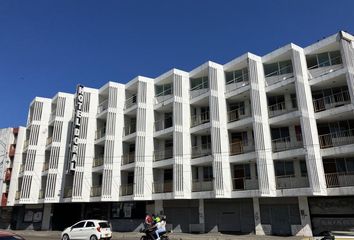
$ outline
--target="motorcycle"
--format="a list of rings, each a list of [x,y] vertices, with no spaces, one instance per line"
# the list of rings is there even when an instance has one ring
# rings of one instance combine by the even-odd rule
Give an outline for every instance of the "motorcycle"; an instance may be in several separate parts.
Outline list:
[[[155,235],[156,228],[151,228],[147,226],[144,223],[144,228],[140,230],[140,232],[145,234],[139,239],[142,240],[156,240],[157,238],[156,233]],[[170,240],[167,234],[167,232],[161,232],[163,233],[159,233],[160,237],[161,240]]]

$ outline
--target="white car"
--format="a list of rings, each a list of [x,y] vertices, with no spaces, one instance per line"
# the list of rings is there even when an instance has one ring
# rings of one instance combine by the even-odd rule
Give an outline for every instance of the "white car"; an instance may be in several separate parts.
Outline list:
[[[112,234],[111,227],[109,222],[104,220],[83,220],[67,228],[62,232],[61,237],[62,240],[75,240],[73,239],[82,240],[99,240],[104,239],[109,240],[112,238]]]

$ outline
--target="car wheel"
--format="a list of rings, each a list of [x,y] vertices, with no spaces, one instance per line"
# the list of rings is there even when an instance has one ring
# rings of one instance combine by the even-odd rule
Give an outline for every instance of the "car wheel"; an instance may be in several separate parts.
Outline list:
[[[98,238],[94,235],[93,234],[90,238],[90,240],[98,240]]]
[[[69,236],[66,234],[64,234],[62,238],[62,240],[70,240]]]

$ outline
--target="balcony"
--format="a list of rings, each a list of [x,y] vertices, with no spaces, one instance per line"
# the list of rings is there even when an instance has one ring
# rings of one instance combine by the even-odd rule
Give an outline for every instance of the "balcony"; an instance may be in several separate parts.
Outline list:
[[[272,140],[272,142],[273,152],[277,152],[289,150],[293,149],[302,148],[303,146],[302,136],[301,134],[297,134],[296,137],[296,141],[291,141],[290,136],[285,137]]]
[[[155,104],[158,104],[166,101],[172,98],[173,97],[173,93],[172,84],[171,87],[168,88],[156,95],[155,96]]]
[[[166,193],[173,192],[173,182],[171,181],[167,181],[163,182],[154,182],[153,185],[153,193]]]
[[[313,101],[314,111],[317,112],[318,112],[330,109],[348,104],[350,104],[351,103],[349,91],[343,91],[332,95],[326,96],[322,98],[314,100]]]
[[[248,72],[245,72],[245,73],[233,79],[226,82],[226,92],[230,92],[237,89],[247,85],[249,85],[249,76]]]
[[[132,107],[137,104],[137,97],[136,95],[132,95],[131,97],[125,100],[125,109],[128,109]]]
[[[205,112],[203,113],[202,113],[191,116],[191,127],[193,127],[206,123],[210,122],[209,113],[210,112]]]
[[[190,99],[196,98],[197,97],[209,91],[209,86],[207,81],[206,81],[196,86],[191,89],[190,90]]]
[[[320,147],[322,149],[339,146],[345,145],[352,144],[354,143],[354,129],[350,129],[348,130],[335,132],[321,135],[319,135]]]
[[[297,108],[288,108],[286,107],[286,103],[285,101],[283,102],[277,103],[270,106],[268,106],[269,117],[273,117],[277,116],[290,112],[297,110]],[[291,104],[293,103],[288,103]]]
[[[258,180],[256,179],[252,179],[245,177],[237,177],[232,179],[233,183],[233,190],[236,191],[251,190],[255,190],[259,189]]]
[[[211,148],[211,144],[209,142],[208,144],[204,144],[195,146],[193,146],[191,150],[192,150],[192,158],[196,158],[210,155],[212,154]]]
[[[24,170],[25,165],[23,164],[21,164],[20,167],[19,174],[21,174],[25,171]]]
[[[8,195],[7,193],[2,193],[1,203],[1,207],[5,207],[7,205]]]
[[[331,57],[326,61],[322,62],[308,68],[308,71],[309,79],[312,79],[323,76],[327,74],[331,73],[343,68],[343,66],[341,56],[337,56],[335,57]]]
[[[102,166],[104,163],[104,158],[102,154],[101,156],[96,157],[93,159],[93,163],[92,167],[94,167],[92,168]]]
[[[100,103],[97,109],[97,114],[99,114],[107,110],[108,108],[108,100],[103,101],[101,104]]]
[[[21,191],[16,191],[15,198],[15,200],[19,200],[21,195]]]
[[[46,163],[45,161],[42,169],[42,172],[48,171],[49,167],[49,163],[47,160]]]
[[[309,184],[308,177],[297,177],[293,175],[285,175],[281,176],[276,176],[276,188],[279,189],[286,189],[301,188],[305,188],[309,187]]]
[[[160,150],[154,151],[154,161],[159,161],[168,159],[173,158],[173,147],[168,147],[162,150]]]
[[[135,152],[133,152],[129,153],[123,154],[122,159],[122,163],[120,164],[125,165],[135,162]]]
[[[278,70],[272,72],[265,75],[266,85],[269,86],[277,83],[294,77],[293,72],[292,64],[288,64],[290,65],[287,65],[278,69]]]
[[[48,145],[52,144],[53,140],[52,136],[51,136],[47,138],[46,142],[46,146],[50,146]]]
[[[345,172],[341,173],[337,172],[335,173],[326,173],[325,176],[326,180],[327,188],[346,187],[350,186],[354,186],[354,172]]]
[[[90,193],[90,197],[96,197],[101,196],[102,188],[101,186],[92,186],[91,189]]]
[[[24,152],[25,150],[25,148],[26,150],[29,144],[29,140],[28,139],[24,141],[24,145],[23,146]]]
[[[196,192],[211,191],[213,190],[213,181],[211,180],[209,181],[193,181],[192,184],[192,192]]]
[[[255,146],[241,141],[236,142],[230,143],[230,155],[237,155],[245,153],[252,152],[255,150]]]
[[[105,137],[106,135],[106,128],[104,128],[106,127],[102,128],[96,131],[95,136],[95,140],[98,140]]]
[[[163,130],[169,128],[173,126],[173,120],[172,116],[168,117],[167,118],[156,121],[154,125],[155,127],[155,131],[158,131]]]
[[[136,123],[132,123],[124,127],[124,136],[127,136],[136,132]]]
[[[228,112],[228,122],[232,122],[240,120],[245,118],[250,117],[250,113],[246,114],[245,109],[244,107],[240,107],[240,108],[235,109]]]
[[[120,187],[120,196],[126,196],[133,195],[134,184],[122,184]]]
[[[63,198],[71,198],[72,196],[72,187],[67,187],[63,189],[65,190],[64,191]]]
[[[54,121],[56,114],[56,109],[52,111],[49,118],[49,122],[50,124],[53,120]]]
[[[38,198],[41,199],[45,198],[44,197],[44,190],[40,189]]]
[[[11,144],[10,147],[9,153],[9,157],[14,157],[15,155],[15,153],[16,149],[15,144]]]

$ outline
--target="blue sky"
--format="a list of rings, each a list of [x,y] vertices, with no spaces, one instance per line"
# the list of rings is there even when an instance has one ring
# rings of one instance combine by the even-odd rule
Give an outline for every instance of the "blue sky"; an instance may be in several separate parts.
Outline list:
[[[291,42],[303,47],[343,29],[354,34],[354,1],[315,1],[301,0],[275,1],[187,0],[170,1],[166,0],[137,1],[133,0],[122,1],[114,0],[96,1],[86,0],[30,1],[0,0],[0,81],[1,85],[0,104],[0,128],[11,126],[25,125],[29,104],[35,96],[52,97],[59,91],[74,93],[76,84],[99,88],[108,81],[114,81],[124,83],[140,75],[154,78],[174,67],[182,70],[189,71],[209,60],[223,64],[246,52],[262,55]]]

